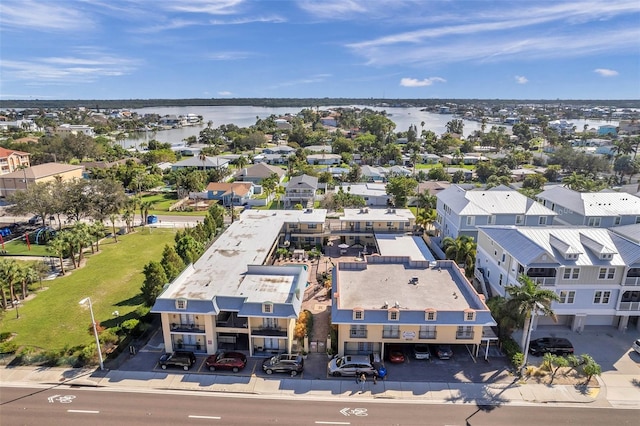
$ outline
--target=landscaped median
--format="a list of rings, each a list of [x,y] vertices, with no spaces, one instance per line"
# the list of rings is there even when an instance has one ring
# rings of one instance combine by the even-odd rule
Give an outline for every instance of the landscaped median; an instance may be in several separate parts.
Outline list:
[[[149,309],[143,306],[140,289],[144,279],[143,268],[150,261],[160,260],[165,245],[173,245],[175,230],[158,228],[153,230],[145,229],[118,237],[118,243],[108,237],[100,243],[100,252],[93,254],[86,252],[86,264],[81,268],[68,271],[67,275],[45,282],[45,290],[38,291],[39,285],[32,289],[33,295],[19,305],[19,318],[12,312],[4,312],[0,321],[0,332],[12,333],[11,344],[18,349],[16,354],[23,354],[25,359],[47,362],[57,359],[64,364],[76,364],[77,358],[94,356],[90,353],[82,354],[82,347],[93,344],[94,340],[89,309],[78,302],[90,296],[96,323],[105,328],[123,326]],[[75,352],[64,349],[77,348]],[[40,353],[34,358],[33,353]]]

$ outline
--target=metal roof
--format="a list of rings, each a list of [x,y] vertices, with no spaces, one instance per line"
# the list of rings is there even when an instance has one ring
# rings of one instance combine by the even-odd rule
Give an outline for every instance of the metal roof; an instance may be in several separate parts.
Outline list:
[[[487,190],[470,190],[468,191],[457,185],[453,185],[447,189],[438,193],[437,197],[454,211],[457,215],[482,215],[515,214],[530,215],[555,216],[556,213],[539,203],[525,196],[514,190],[501,185]]]
[[[589,217],[594,216],[605,216],[640,215],[640,198],[628,193],[607,191],[600,192],[584,193],[572,190],[563,186],[557,185],[538,194],[539,199],[547,200],[557,205]]]

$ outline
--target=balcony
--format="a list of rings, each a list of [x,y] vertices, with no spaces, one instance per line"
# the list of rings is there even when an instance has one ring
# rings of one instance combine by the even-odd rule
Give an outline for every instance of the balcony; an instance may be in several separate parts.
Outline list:
[[[474,339],[474,332],[472,331],[470,332],[457,332],[456,335],[456,339],[459,340],[470,340]]]
[[[630,276],[626,278],[624,282],[624,286],[640,286],[640,277],[636,277]]]
[[[350,330],[350,338],[367,338],[367,330]]]
[[[248,323],[247,318],[239,318],[235,312],[222,312],[217,316],[216,323],[216,328],[248,328]]]
[[[205,333],[204,325],[196,324],[187,324],[175,323],[171,323],[170,332],[191,333]]]
[[[420,331],[418,335],[419,339],[436,339],[437,337],[437,332],[435,331]]]
[[[617,310],[622,311],[640,311],[640,302],[620,302],[619,306],[618,306]]]
[[[280,327],[259,327],[261,328],[253,329],[251,332],[253,336],[278,337],[287,337],[287,329]]]
[[[398,331],[383,331],[382,334],[382,338],[391,339],[396,339],[400,337],[400,332]]]
[[[530,277],[532,276],[528,277],[535,282],[537,284],[544,287],[549,286],[555,286],[556,282],[556,277]]]

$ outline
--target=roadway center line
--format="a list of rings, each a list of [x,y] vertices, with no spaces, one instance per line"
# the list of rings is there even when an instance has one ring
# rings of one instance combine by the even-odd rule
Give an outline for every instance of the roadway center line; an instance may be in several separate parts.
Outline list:
[[[193,415],[189,415],[188,418],[199,419],[210,419],[221,420],[221,417],[217,416],[209,416]]]
[[[78,413],[93,414],[97,414],[101,413],[99,411],[87,410],[76,410],[70,409],[66,411],[70,413]]]
[[[348,422],[341,422],[323,421],[315,421],[315,424],[334,425],[349,425],[352,423]]]

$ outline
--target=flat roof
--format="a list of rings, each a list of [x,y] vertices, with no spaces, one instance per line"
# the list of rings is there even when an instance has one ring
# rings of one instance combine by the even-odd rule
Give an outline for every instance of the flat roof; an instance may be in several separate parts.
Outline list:
[[[341,262],[338,266],[338,292],[339,296],[338,309],[345,309],[361,308],[367,310],[383,310],[386,303],[390,309],[398,303],[400,310],[422,311],[431,308],[441,311],[462,311],[466,309],[487,309],[467,297],[467,292],[461,288],[454,277],[454,272],[448,268],[435,269],[419,268],[411,268],[408,263],[404,264],[383,263],[377,264],[367,264],[365,269],[351,269]],[[410,283],[414,277],[418,278],[417,284]]]
[[[408,257],[412,260],[420,260],[435,261],[436,259],[429,249],[425,242],[421,237],[402,234],[376,234],[375,236],[380,255],[385,256],[404,256]]]
[[[241,294],[244,280],[248,279],[246,286],[257,284],[256,278],[246,275],[248,265],[263,265],[282,229],[284,223],[324,223],[326,216],[326,209],[309,209],[307,210],[280,210],[276,211],[258,210],[245,210],[241,215],[240,219],[231,224],[227,229],[196,262],[173,281],[160,297],[164,299],[185,298],[189,300],[212,300],[214,296],[237,296]],[[273,277],[269,277],[260,285],[264,289]]]
[[[384,208],[378,208],[366,207],[361,209],[344,209],[344,215],[339,219],[342,221],[394,221],[396,222],[401,221],[408,221],[416,219],[412,212],[408,209]]]

